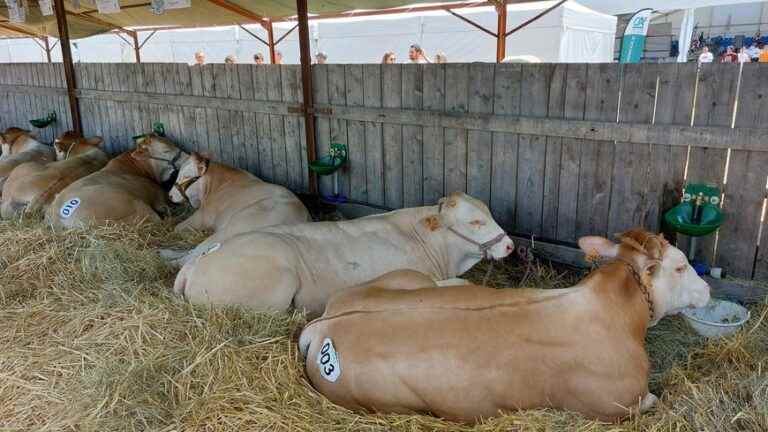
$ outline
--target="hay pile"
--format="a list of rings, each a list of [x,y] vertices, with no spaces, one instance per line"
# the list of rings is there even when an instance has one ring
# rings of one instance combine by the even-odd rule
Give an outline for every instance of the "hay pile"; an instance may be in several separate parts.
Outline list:
[[[768,430],[768,320],[764,321],[768,306],[755,307],[748,331],[722,342],[707,343],[693,335],[679,318],[665,319],[648,337],[653,363],[652,390],[662,396],[662,403],[652,413],[619,425],[598,424],[571,414],[545,410],[516,413],[472,427],[445,422],[426,416],[387,416],[359,415],[332,405],[306,385],[292,335],[305,322],[301,314],[266,314],[235,308],[192,307],[168,293],[175,274],[155,256],[155,248],[194,243],[198,238],[174,235],[167,226],[135,228],[104,227],[91,232],[54,233],[40,222],[0,222],[0,430],[164,431],[329,430],[425,431],[438,429],[476,431],[536,430],[603,431],[669,430],[682,431]],[[489,285],[567,286],[580,276],[576,273],[536,263],[521,264],[511,260],[495,266]],[[482,265],[470,275],[476,280],[485,277]]]

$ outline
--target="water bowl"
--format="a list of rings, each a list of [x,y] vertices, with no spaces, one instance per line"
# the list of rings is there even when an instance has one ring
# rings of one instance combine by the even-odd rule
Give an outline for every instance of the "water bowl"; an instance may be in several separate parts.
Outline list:
[[[722,300],[712,299],[708,304],[703,307],[697,308],[689,308],[682,311],[682,313],[689,325],[700,335],[710,338],[721,338],[732,334],[740,330],[743,326],[750,318],[750,312],[742,306],[732,302]]]

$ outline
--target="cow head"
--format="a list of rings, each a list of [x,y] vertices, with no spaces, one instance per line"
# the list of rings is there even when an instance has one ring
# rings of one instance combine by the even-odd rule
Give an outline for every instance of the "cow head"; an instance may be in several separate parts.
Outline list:
[[[14,127],[10,127],[4,132],[0,134],[0,147],[2,150],[2,155],[0,156],[0,160],[5,159],[14,154],[13,146],[18,139],[23,136],[29,136],[35,138],[29,131],[19,128]]]
[[[100,137],[96,137],[84,138],[72,131],[68,131],[54,141],[54,147],[56,154],[56,159],[60,161],[73,157],[91,148],[100,145],[104,140]]]
[[[661,234],[657,235],[636,228],[619,235],[620,243],[615,243],[602,237],[590,236],[579,238],[579,246],[589,256],[619,259],[632,265],[649,288],[654,310],[654,316],[649,326],[655,325],[664,316],[675,314],[686,307],[701,307],[708,303],[710,296],[710,286],[697,274],[681,251],[667,242]]]
[[[468,248],[473,250],[474,260],[469,266],[470,268],[480,258],[501,259],[510,254],[514,249],[513,241],[506,235],[504,231],[494,220],[487,206],[481,201],[461,192],[456,192],[440,200],[438,208],[438,215],[429,216],[422,221],[430,231],[436,231],[442,229],[446,229],[449,236],[457,237],[458,241],[465,244]]]
[[[171,201],[178,204],[186,201],[194,208],[199,208],[202,201],[204,190],[204,185],[202,177],[208,172],[209,160],[203,157],[194,151],[181,167],[174,186],[169,193]]]
[[[153,134],[149,134],[139,137],[136,141],[136,149],[130,154],[134,159],[147,162],[154,176],[158,183],[164,183],[172,179],[178,172],[181,166],[188,156],[179,148],[166,138]]]

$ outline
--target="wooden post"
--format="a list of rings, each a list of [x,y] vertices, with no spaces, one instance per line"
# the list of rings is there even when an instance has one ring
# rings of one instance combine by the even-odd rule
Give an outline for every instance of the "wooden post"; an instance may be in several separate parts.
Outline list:
[[[135,59],[136,63],[141,63],[140,51],[141,47],[138,40],[138,32],[134,30],[131,34],[133,40],[135,55]]]
[[[305,122],[305,132],[307,144],[307,160],[310,162],[316,160],[316,144],[312,81],[310,43],[307,0],[297,0],[297,14],[299,29],[300,55],[303,98],[303,107]],[[317,180],[315,174],[310,170],[308,171],[310,192],[314,194],[318,193],[317,184]],[[269,32],[270,42],[272,42],[272,31]],[[274,45],[269,46],[274,51]],[[272,25],[270,21],[270,30]]]
[[[275,65],[276,61],[276,55],[274,37],[273,25],[272,21],[267,21],[266,24],[263,24],[268,34],[268,43],[270,58],[270,63]]]
[[[77,98],[77,87],[73,62],[68,31],[66,12],[64,5],[64,0],[54,0],[54,4],[60,44],[61,48],[69,102],[73,128],[76,133],[82,135],[83,131],[78,99]]]
[[[501,0],[501,4],[496,7],[498,16],[497,27],[497,43],[496,62],[501,63],[506,56],[506,42],[507,34],[506,36],[507,18],[507,0]]]
[[[51,51],[52,51],[49,40],[49,37],[45,36],[43,39],[43,41],[46,53],[48,63],[52,63],[52,58]]]

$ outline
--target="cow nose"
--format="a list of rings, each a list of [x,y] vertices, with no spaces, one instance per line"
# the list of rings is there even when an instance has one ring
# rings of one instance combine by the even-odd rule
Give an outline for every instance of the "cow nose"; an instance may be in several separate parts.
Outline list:
[[[511,244],[507,244],[506,249],[507,252],[510,253],[514,250],[514,246],[510,243]]]

